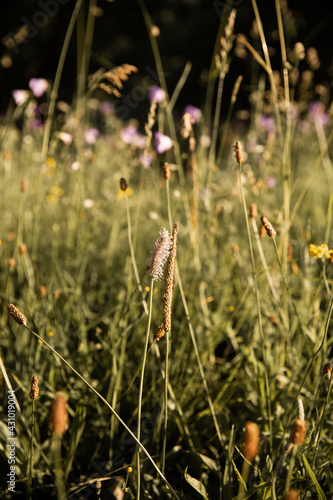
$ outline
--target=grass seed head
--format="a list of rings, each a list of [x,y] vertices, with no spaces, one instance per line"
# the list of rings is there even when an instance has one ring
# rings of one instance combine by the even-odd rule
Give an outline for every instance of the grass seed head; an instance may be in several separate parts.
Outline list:
[[[300,492],[297,490],[293,488],[287,491],[285,496],[285,500],[299,500],[300,496]]]
[[[243,455],[247,460],[251,461],[257,456],[259,448],[260,436],[260,431],[258,425],[253,422],[249,421],[246,424],[244,440],[243,447]]]
[[[164,176],[166,180],[170,180],[171,176],[170,168],[168,162],[165,162],[164,167]]]
[[[165,228],[161,228],[158,238],[154,241],[154,247],[151,253],[151,258],[149,263],[147,267],[149,274],[155,282],[163,276],[163,270],[165,263],[168,258],[171,248],[172,244],[172,240],[170,234]]]
[[[37,398],[39,394],[38,380],[39,380],[37,376],[33,376],[32,379],[31,384],[30,395],[30,399],[34,399],[33,400]]]
[[[269,237],[274,238],[276,237],[276,232],[274,228],[271,223],[270,223],[266,217],[262,216],[261,219],[262,225],[266,230],[267,233]]]
[[[253,202],[250,206],[250,217],[255,219],[257,216],[257,205],[254,203]]]
[[[163,302],[163,307],[164,319],[163,324],[165,331],[171,331],[171,317],[172,313],[171,311],[174,283],[175,267],[177,244],[177,240],[179,229],[179,222],[176,222],[173,227],[172,244],[171,250],[169,255],[167,268],[164,285]]]
[[[296,419],[292,428],[290,438],[292,443],[297,446],[301,445],[304,441],[305,439],[306,429],[306,425],[305,421],[300,419],[301,418],[296,418]]]
[[[242,144],[238,141],[234,144],[233,148],[235,153],[235,158],[238,164],[242,164],[243,162],[242,152],[243,148]]]
[[[16,322],[20,325],[25,325],[27,324],[27,320],[23,313],[20,312],[17,308],[17,307],[12,304],[7,305],[7,309],[9,313]]]
[[[60,393],[58,393],[55,399],[52,404],[51,415],[51,427],[53,435],[63,436],[65,433],[68,426],[69,420],[67,408],[67,402],[64,396]]]

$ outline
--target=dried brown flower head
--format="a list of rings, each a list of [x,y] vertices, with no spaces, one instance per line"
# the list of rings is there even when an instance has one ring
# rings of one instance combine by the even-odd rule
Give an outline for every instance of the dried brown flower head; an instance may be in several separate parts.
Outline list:
[[[245,433],[243,447],[243,455],[247,460],[251,461],[257,456],[259,447],[260,437],[260,431],[258,425],[253,422],[247,421],[245,428]]]
[[[290,438],[292,443],[297,446],[301,445],[304,441],[306,432],[306,425],[305,420],[299,419],[301,418],[296,418],[296,419],[292,428]]]
[[[154,336],[154,341],[159,341],[165,334],[165,330],[163,322],[158,328]]]
[[[125,179],[123,178],[121,178],[120,181],[120,188],[122,191],[126,191],[127,187],[127,183]]]
[[[23,313],[20,312],[17,307],[12,304],[7,305],[7,309],[9,313],[16,322],[21,325],[26,325],[27,321],[27,320]]]
[[[166,180],[170,180],[171,176],[170,168],[168,163],[166,161],[163,168],[164,168],[164,176]]]
[[[67,409],[67,402],[64,396],[60,393],[58,393],[55,399],[52,404],[51,413],[51,429],[53,434],[60,436],[60,437],[64,435],[68,426],[69,420]]]
[[[266,217],[262,216],[261,219],[262,225],[266,230],[267,233],[269,237],[274,238],[276,237],[276,232],[274,228],[271,223],[270,223]]]
[[[238,164],[239,164],[243,163],[242,152],[243,148],[242,144],[238,141],[234,144],[233,148],[235,153],[235,158]]]
[[[37,398],[39,393],[38,380],[39,380],[37,376],[33,376],[32,379],[31,384],[30,395],[30,399],[34,399],[33,400]]]

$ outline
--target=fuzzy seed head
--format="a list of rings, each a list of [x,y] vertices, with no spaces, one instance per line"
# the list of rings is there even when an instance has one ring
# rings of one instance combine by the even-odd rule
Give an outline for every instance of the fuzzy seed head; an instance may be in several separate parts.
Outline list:
[[[306,425],[305,421],[300,419],[301,418],[296,418],[296,419],[292,428],[290,438],[292,443],[297,446],[301,445],[304,441],[306,432]]]
[[[30,399],[34,399],[33,400],[37,398],[39,394],[38,380],[39,380],[37,376],[33,376],[32,379],[31,384],[30,395]]]
[[[27,324],[27,320],[23,313],[20,312],[17,308],[17,307],[12,304],[9,304],[7,307],[8,312],[16,322],[17,323],[20,325],[25,325]]]
[[[243,163],[243,159],[242,154],[243,147],[241,143],[238,141],[234,144],[233,148],[235,153],[235,158],[238,164],[239,164]]]
[[[147,268],[150,275],[154,281],[159,280],[162,276],[165,263],[168,258],[171,248],[172,244],[172,240],[170,235],[168,231],[164,228],[162,228],[159,233],[159,237],[155,240],[153,249],[151,253],[151,258]]]
[[[58,393],[55,399],[52,404],[51,415],[51,425],[52,433],[61,437],[64,435],[68,426],[69,420],[67,409],[67,402],[64,396],[60,393]]]
[[[167,268],[164,285],[163,302],[163,307],[164,319],[163,324],[165,331],[171,331],[171,317],[172,313],[171,310],[174,284],[175,266],[177,245],[177,241],[179,229],[179,222],[176,222],[173,227],[172,244],[170,255],[169,255]]]
[[[158,328],[154,336],[154,341],[159,341],[165,334],[165,330],[163,322]]]
[[[257,456],[259,447],[260,435],[260,431],[258,425],[250,421],[249,420],[246,424],[244,440],[243,447],[243,454],[246,459],[251,461]]]
[[[121,178],[120,181],[120,188],[122,191],[126,191],[127,187],[127,183],[125,179],[123,178]]]
[[[274,228],[270,222],[268,221],[266,217],[262,216],[261,219],[262,225],[266,230],[267,233],[269,237],[274,238],[276,237],[276,232]]]

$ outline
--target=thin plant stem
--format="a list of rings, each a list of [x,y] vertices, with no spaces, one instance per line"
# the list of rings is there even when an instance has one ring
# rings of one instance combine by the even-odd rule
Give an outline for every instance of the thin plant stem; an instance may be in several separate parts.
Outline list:
[[[330,380],[329,385],[323,407],[321,413],[318,426],[317,427],[318,429],[316,433],[316,439],[315,450],[312,461],[312,470],[315,466],[315,463],[319,447],[321,433],[324,420],[325,412],[326,412],[326,408],[330,399],[330,395],[332,390],[333,381],[332,372],[330,374]]]
[[[29,478],[29,482],[28,486],[29,492],[29,497],[31,500],[32,496],[32,482],[33,462],[33,446],[34,436],[35,416],[35,399],[33,399],[32,402],[32,424],[30,440],[30,457]]]
[[[174,497],[180,500],[179,497],[165,477],[158,467],[149,453],[137,437],[131,430],[118,414],[102,395],[95,389],[92,386],[68,361],[64,358],[49,344],[26,324],[24,324],[25,328],[46,346],[50,349],[52,353],[58,357],[76,376],[80,378],[83,383],[108,407],[111,412],[118,420],[135,441],[137,445],[141,448],[157,472],[160,476],[165,482],[169,488]]]
[[[128,238],[129,245],[130,249],[132,263],[137,284],[140,294],[141,294],[143,307],[146,315],[148,315],[148,308],[147,303],[144,297],[144,294],[140,279],[136,262],[135,254],[133,245],[132,236],[131,220],[129,208],[128,197],[125,191],[126,210],[127,216]]]
[[[164,415],[163,438],[162,444],[161,463],[161,469],[164,474],[165,468],[165,460],[166,450],[167,432],[168,410],[168,395],[169,373],[169,362],[170,340],[170,332],[166,331],[165,335],[166,341],[165,364],[165,374],[164,397]]]
[[[64,478],[64,475],[62,467],[61,448],[61,437],[57,435],[53,435],[52,439],[53,457],[54,462],[55,474],[57,493],[58,500],[62,500],[66,498]]]
[[[320,344],[316,351],[309,362],[304,374],[298,390],[295,396],[291,405],[292,409],[294,407],[301,391],[304,385],[306,379],[314,362],[315,359],[321,350],[323,346],[327,336],[329,325],[333,310],[333,298],[332,296],[329,309],[327,315]],[[290,428],[292,415],[291,413],[286,428]]]
[[[285,491],[285,492],[289,491],[291,483],[293,469],[294,469],[296,453],[297,453],[297,446],[294,445],[292,448],[289,465],[286,482]]]
[[[142,364],[140,380],[139,393],[138,408],[137,431],[137,442],[140,442],[141,428],[142,401],[143,390],[144,376],[146,363],[147,353],[151,323],[152,311],[152,306],[153,292],[154,280],[151,278],[150,291],[149,310],[145,342],[144,347]],[[140,498],[140,449],[138,448],[136,456],[137,460],[137,493],[136,498],[139,500]]]
[[[262,324],[261,310],[259,290],[257,278],[257,274],[255,264],[254,255],[249,223],[244,190],[242,180],[242,163],[239,161],[239,179],[241,194],[243,208],[246,225],[252,270],[254,282],[254,286],[256,301],[260,335],[262,347],[262,353],[264,365],[264,373],[266,396],[266,400],[268,416],[269,438],[271,456],[273,456],[273,432],[272,425],[271,402],[270,386],[269,385],[265,341],[263,333]]]
[[[58,98],[58,92],[63,69],[70,42],[78,14],[80,10],[83,0],[77,0],[70,21],[62,48],[54,81],[53,87],[52,88],[49,106],[44,135],[43,137],[42,154],[42,161],[46,161],[45,160],[47,153],[55,107],[57,96]]]

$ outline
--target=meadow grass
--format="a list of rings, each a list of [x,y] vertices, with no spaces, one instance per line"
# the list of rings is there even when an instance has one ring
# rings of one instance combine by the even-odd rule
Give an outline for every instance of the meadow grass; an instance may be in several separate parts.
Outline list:
[[[15,390],[15,494],[20,498],[166,498],[255,499],[333,498],[332,374],[332,338],[331,333],[333,258],[331,231],[333,174],[331,161],[332,117],[328,94],[313,104],[311,63],[304,63],[300,45],[286,54],[280,4],[276,1],[283,79],[272,68],[256,1],[252,1],[263,55],[241,36],[237,37],[261,70],[250,97],[248,126],[236,127],[246,113],[232,114],[240,82],[237,78],[225,126],[219,127],[223,90],[233,53],[235,12],[222,18],[223,38],[207,93],[206,112],[198,121],[186,115],[181,123],[174,122],[173,107],[189,72],[188,65],[169,101],[157,39],[150,35],[164,99],[151,105],[146,122],[139,125],[149,141],[116,117],[116,112],[98,101],[94,92],[102,86],[115,96],[137,68],[127,65],[94,75],[84,93],[93,27],[89,19],[77,99],[70,107],[56,101],[63,64],[78,10],[74,10],[52,90],[43,99],[50,104],[40,126],[34,126],[36,99],[30,92],[26,101],[15,107],[12,102],[0,128],[1,196],[0,294],[2,311],[0,364],[4,397],[1,408],[0,437],[1,471],[9,471],[7,394]],[[161,230],[171,232],[178,221],[177,261],[164,255],[168,269],[165,287],[162,268],[151,274],[160,241],[153,245]],[[154,147],[153,131],[171,136],[173,143],[164,153]],[[154,27],[143,2],[139,2],[150,34]],[[211,94],[217,81],[216,108],[211,110]],[[3,474],[1,499],[9,486]],[[60,415],[56,416],[58,398],[62,399]],[[151,165],[142,165],[149,156]]]

